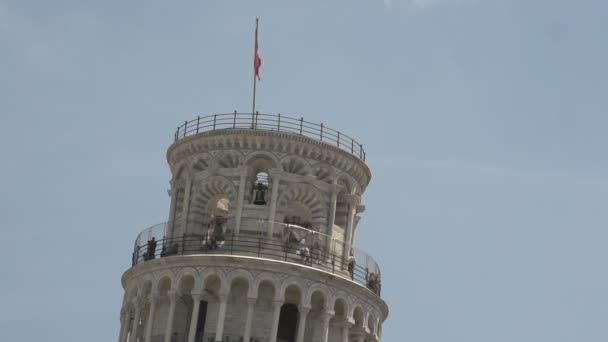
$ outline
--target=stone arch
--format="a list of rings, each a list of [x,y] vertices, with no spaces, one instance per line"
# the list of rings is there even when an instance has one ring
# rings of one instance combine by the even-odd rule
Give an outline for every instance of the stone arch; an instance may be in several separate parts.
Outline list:
[[[354,304],[352,315],[350,315],[354,321],[355,326],[362,328],[364,327],[364,311],[362,307],[358,302],[355,306]]]
[[[334,309],[334,311],[337,304],[337,303],[341,302],[344,307],[344,314],[345,318],[349,318],[351,315],[351,303],[348,299],[348,297],[346,293],[342,292],[338,292],[332,296],[330,301],[329,302],[329,307]]]
[[[154,284],[153,280],[149,275],[141,280],[142,287],[141,296],[143,298],[145,298],[149,296],[153,293]]]
[[[339,193],[352,194],[354,190],[356,187],[356,182],[349,174],[342,172],[337,175],[335,179],[337,185],[341,186],[342,188]]]
[[[243,165],[248,166],[246,167],[251,167],[254,174],[260,171],[255,168],[264,168],[268,170],[274,168],[281,168],[281,165],[277,157],[273,154],[269,152],[261,151],[256,151],[247,156],[243,161]]]
[[[130,287],[127,292],[128,294],[127,298],[127,302],[130,302],[136,299],[140,292],[139,286],[139,282],[135,281]]]
[[[297,156],[291,155],[287,155],[281,159],[281,164],[283,171],[290,173],[299,175],[304,176],[311,174],[311,166],[309,162],[303,158]]]
[[[197,270],[191,267],[186,267],[188,268],[182,268],[176,276],[176,288],[180,288],[187,277],[193,278],[193,282],[192,289],[198,289],[201,285],[200,286],[199,275],[197,271]]]
[[[275,294],[274,293],[275,300],[279,300],[281,298],[277,296],[279,292],[280,286],[280,282],[276,276],[270,273],[265,272],[260,274],[255,278],[254,284],[254,288],[257,294],[261,283],[266,282],[272,284],[273,288],[274,288]]]
[[[157,279],[155,283],[157,293],[159,296],[162,289],[163,282],[169,285],[165,287],[169,290],[173,289],[173,291],[176,287],[174,274],[168,269],[163,271],[155,278]]]
[[[210,168],[213,162],[213,158],[212,155],[206,152],[202,152],[204,153],[199,153],[194,157],[191,168],[194,173],[202,171],[207,169]]]
[[[266,179],[265,184],[266,190],[268,190],[268,182],[269,174],[271,169],[281,169],[280,163],[277,157],[271,153],[263,151],[256,151],[248,156],[243,163],[247,169],[247,180],[246,184],[244,202],[249,203],[253,202],[254,196],[254,190],[258,182],[258,175],[262,176],[261,178]],[[267,196],[266,201],[269,201],[269,197]]]
[[[209,268],[202,272],[200,278],[200,282],[201,286],[200,290],[203,292],[211,293],[214,295],[221,295],[228,294],[229,290],[229,286],[226,282],[226,277],[224,273],[220,269],[214,268]],[[209,282],[214,279],[211,278],[217,278],[219,283],[217,284],[217,288],[212,289],[206,287],[210,285]]]
[[[191,170],[191,167],[187,159],[184,159],[176,164],[174,167],[174,178],[173,176],[174,181],[180,180],[184,178],[184,174],[189,174]]]
[[[376,320],[374,315],[375,314],[370,311],[368,311],[366,317],[365,321],[366,323],[366,327],[365,327],[369,334],[374,335],[376,334],[375,323]]]
[[[334,169],[329,165],[324,163],[318,163],[312,167],[312,169],[311,173],[319,180],[328,183],[333,183],[336,177]]]
[[[235,150],[227,150],[219,153],[214,157],[213,165],[219,168],[238,168],[241,164],[243,160],[243,156],[242,152]]]
[[[329,289],[326,285],[318,283],[316,283],[309,287],[309,288],[306,295],[305,301],[305,305],[309,306],[307,307],[312,307],[312,298],[315,293],[319,293],[323,296],[324,300],[324,308],[326,311],[329,307],[328,308],[330,297],[330,293]]]
[[[323,205],[322,197],[318,190],[310,184],[299,183],[293,185],[281,193],[279,197],[278,206],[281,213],[286,216],[290,216],[288,212],[285,212],[290,202],[299,202],[309,209],[311,214],[311,224],[320,228],[326,224],[326,206]]]
[[[228,285],[229,289],[233,282],[238,279],[242,279],[246,281],[248,285],[248,289],[247,296],[250,298],[257,298],[257,293],[254,288],[255,280],[250,272],[242,269],[238,269],[229,273],[226,279],[227,287]]]
[[[212,176],[199,181],[194,188],[194,193],[192,197],[190,210],[188,215],[189,227],[201,228],[208,223],[207,221],[210,215],[209,207],[212,199],[218,196],[225,196],[230,203],[236,203],[237,192],[233,183],[225,177],[221,176]]]
[[[294,277],[290,277],[282,282],[278,292],[279,292],[280,300],[285,301],[285,294],[287,290],[290,286],[294,286],[295,287],[299,290],[300,294],[299,303],[302,304],[304,300],[304,296],[306,292],[302,286],[301,284],[301,280],[298,280],[300,279]]]

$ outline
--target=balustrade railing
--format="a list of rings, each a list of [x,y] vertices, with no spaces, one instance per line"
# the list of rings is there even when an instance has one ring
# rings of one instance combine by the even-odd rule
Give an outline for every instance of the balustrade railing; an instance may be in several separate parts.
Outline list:
[[[166,223],[150,227],[138,235],[132,257],[132,265],[155,259],[178,255],[232,255],[256,257],[295,263],[319,269],[346,277],[380,295],[381,287],[381,273],[378,265],[373,258],[358,248],[351,248],[344,242],[327,236],[310,229],[291,224],[274,223],[278,232],[269,238],[267,232],[269,221],[250,219],[244,219],[251,228],[253,222],[257,222],[258,231],[242,231],[237,235],[229,224],[219,230],[210,229],[201,234],[188,234],[172,237],[167,237]]]
[[[243,113],[235,113],[221,114],[217,114],[206,116],[201,116],[189,121],[185,121],[182,125],[178,126],[174,136],[175,142],[183,138],[203,132],[225,129],[248,129],[276,131],[303,136],[326,143],[337,147],[352,154],[365,162],[366,156],[362,144],[345,134],[325,126],[323,123],[319,124],[306,121],[302,118],[295,118],[279,114]]]

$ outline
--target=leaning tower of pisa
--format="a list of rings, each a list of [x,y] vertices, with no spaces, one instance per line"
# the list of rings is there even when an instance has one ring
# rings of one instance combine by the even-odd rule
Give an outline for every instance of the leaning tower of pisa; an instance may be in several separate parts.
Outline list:
[[[143,230],[135,240],[131,267],[122,276],[124,295],[120,316],[119,342],[147,342],[242,341],[275,342],[380,341],[383,322],[388,314],[388,306],[381,298],[381,275],[378,263],[355,245],[360,217],[365,208],[361,199],[371,177],[362,145],[344,133],[297,118],[279,115],[235,113],[196,117],[178,127],[167,153],[167,160],[172,173],[168,221]]]

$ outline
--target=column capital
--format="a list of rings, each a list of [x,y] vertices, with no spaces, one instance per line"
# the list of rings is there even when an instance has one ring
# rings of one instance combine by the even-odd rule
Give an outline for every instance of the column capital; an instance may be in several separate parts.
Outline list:
[[[311,308],[310,306],[306,306],[300,305],[298,308],[299,312],[304,315],[306,315],[310,312]]]
[[[177,291],[173,290],[169,290],[167,293],[167,295],[172,302],[175,302],[177,299],[178,295]]]
[[[273,302],[275,309],[277,306],[280,307],[284,304],[284,301],[281,299],[275,299]]]
[[[345,202],[351,205],[356,208],[356,206],[360,204],[361,202],[361,197],[357,195],[347,194],[349,195],[343,195],[343,198]]]
[[[255,305],[257,301],[258,298],[256,297],[247,297],[247,301],[248,305]]]
[[[228,294],[218,294],[218,301],[221,303],[226,303],[228,299]]]
[[[195,293],[191,293],[191,296],[194,301],[200,301],[206,296],[202,293],[198,292],[193,292]]]
[[[336,184],[330,184],[329,187],[329,191],[330,191],[332,195],[337,195],[343,187],[343,186]]]
[[[132,302],[133,307],[137,310],[137,309],[141,309],[145,303],[145,301],[144,299],[140,297],[137,297],[133,299]]]
[[[353,317],[345,317],[342,322],[343,327],[345,327],[352,328],[355,324],[355,319],[354,321]]]
[[[369,333],[371,334],[368,334],[368,338],[373,342],[375,342],[379,341],[379,339],[377,335],[375,333],[373,334]]]
[[[151,304],[154,303],[158,304],[160,297],[156,294],[151,294],[147,297],[147,301]]]
[[[320,314],[320,318],[324,321],[328,321],[332,318],[334,317],[335,313],[334,311],[325,311]]]

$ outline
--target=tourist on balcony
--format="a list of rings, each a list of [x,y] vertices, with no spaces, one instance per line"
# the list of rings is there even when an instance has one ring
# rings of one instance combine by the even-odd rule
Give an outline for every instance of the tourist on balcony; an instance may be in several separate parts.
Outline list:
[[[356,264],[356,260],[353,253],[351,253],[349,257],[348,266],[348,271],[351,277],[351,280],[354,280],[354,271]]]
[[[152,237],[152,239],[147,241],[147,251],[145,255],[144,256],[144,260],[150,260],[155,258],[155,252],[157,245],[157,243],[154,237]]]
[[[299,248],[296,254],[300,256],[302,260],[306,262],[306,263],[310,262],[310,248],[307,246],[305,238],[301,238]]]

